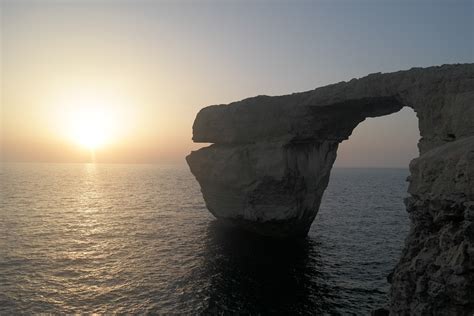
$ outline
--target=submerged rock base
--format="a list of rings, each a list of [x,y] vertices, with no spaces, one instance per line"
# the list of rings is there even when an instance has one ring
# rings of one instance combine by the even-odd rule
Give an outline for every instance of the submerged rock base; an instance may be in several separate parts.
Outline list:
[[[193,126],[193,141],[214,144],[193,152],[186,158],[192,172],[200,184],[205,202],[212,214],[223,221],[265,235],[285,238],[305,236],[317,214],[323,193],[327,186],[339,143],[348,138],[356,126],[366,118],[391,114],[406,106],[413,108],[418,117],[421,138],[419,142],[420,157],[412,161],[409,194],[406,203],[412,224],[400,261],[391,276],[390,313],[394,315],[426,314],[453,315],[471,315],[474,310],[474,229],[472,224],[474,208],[474,63],[415,69],[386,74],[373,74],[366,77],[323,87],[311,91],[276,97],[260,96],[225,105],[210,106],[199,111]]]

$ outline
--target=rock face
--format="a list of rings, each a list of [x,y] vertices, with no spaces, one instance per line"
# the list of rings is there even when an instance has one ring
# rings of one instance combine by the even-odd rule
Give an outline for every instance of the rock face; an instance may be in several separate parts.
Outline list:
[[[412,161],[409,192],[406,202],[412,225],[402,256],[392,276],[391,303],[391,314],[431,313],[454,314],[467,314],[474,309],[473,275],[474,271],[474,228],[472,223],[474,216],[474,63],[425,68],[418,68],[387,74],[373,74],[363,78],[331,85],[306,92],[274,97],[260,96],[229,104],[206,107],[199,112],[193,125],[193,141],[213,144],[190,154],[187,158],[190,169],[200,184],[207,207],[220,220],[266,235],[286,238],[306,235],[316,215],[335,160],[338,144],[349,137],[356,126],[366,118],[387,115],[398,111],[405,106],[413,108],[418,118],[421,138],[419,142],[420,157]]]
[[[410,163],[411,177],[409,189],[410,197],[405,200],[412,224],[402,256],[392,276],[391,301],[391,308],[394,314],[406,314],[427,315],[435,313],[441,315],[471,315],[474,311],[474,147],[474,135],[442,145],[427,152]]]

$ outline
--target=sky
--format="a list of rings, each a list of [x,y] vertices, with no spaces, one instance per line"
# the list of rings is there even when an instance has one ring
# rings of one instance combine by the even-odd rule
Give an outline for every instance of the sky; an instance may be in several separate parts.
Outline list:
[[[192,124],[199,109],[209,105],[226,103],[257,95],[279,95],[309,90],[332,83],[361,77],[374,72],[385,72],[450,63],[474,62],[474,1],[255,1],[76,1],[70,0],[44,1],[0,0],[1,72],[1,157],[2,161],[79,162],[148,163],[184,163],[184,157],[191,151],[207,144],[192,144]],[[366,120],[357,127],[350,139],[340,145],[336,167],[406,167],[411,159],[418,155],[416,144],[419,137],[415,113],[409,108],[386,117]]]

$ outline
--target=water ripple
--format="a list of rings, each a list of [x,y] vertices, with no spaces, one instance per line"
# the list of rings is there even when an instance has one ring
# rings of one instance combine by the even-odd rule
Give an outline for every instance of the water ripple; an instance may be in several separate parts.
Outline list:
[[[6,164],[1,167],[0,204],[0,314],[21,313],[171,313],[194,314],[252,313],[309,314],[367,313],[385,303],[388,289],[386,277],[395,264],[408,228],[407,218],[402,202],[406,189],[406,170],[386,170],[342,169],[334,171],[319,214],[307,238],[296,243],[278,242],[220,226],[205,208],[198,185],[187,168],[166,166],[17,164]]]

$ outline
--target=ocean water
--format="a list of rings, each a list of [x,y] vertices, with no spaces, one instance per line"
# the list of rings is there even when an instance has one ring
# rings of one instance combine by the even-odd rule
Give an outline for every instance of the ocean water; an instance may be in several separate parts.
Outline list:
[[[236,312],[255,314],[366,314],[386,303],[389,285],[385,279],[396,263],[409,227],[409,222],[403,204],[407,186],[405,181],[408,171],[404,169],[334,169],[318,215],[307,238],[296,242],[274,241],[220,226],[205,208],[198,184],[185,166],[62,164],[3,164],[0,173],[0,314],[21,313],[50,313],[97,312],[142,313],[223,314]]]

